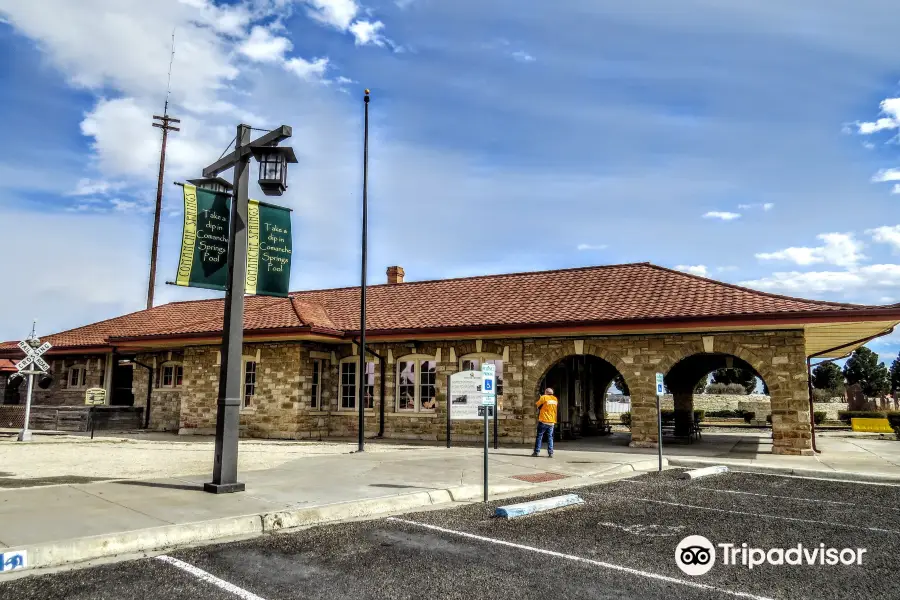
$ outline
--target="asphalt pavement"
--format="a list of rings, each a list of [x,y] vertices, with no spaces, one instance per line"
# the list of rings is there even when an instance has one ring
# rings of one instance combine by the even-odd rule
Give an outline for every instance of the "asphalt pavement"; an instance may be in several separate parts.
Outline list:
[[[584,504],[510,521],[493,518],[495,502],[376,520],[319,527],[297,532],[174,552],[156,557],[46,575],[35,575],[0,583],[0,598],[55,600],[172,600],[357,598],[538,599],[558,598],[695,599],[719,598],[778,599],[900,599],[900,487],[736,472],[692,481],[677,480],[678,471],[668,471],[571,491],[586,500]],[[714,544],[732,544],[740,556],[741,549],[806,548],[866,549],[860,564],[746,565],[724,564],[721,548],[708,574],[686,575],[675,562],[676,546],[688,535],[702,535]]]

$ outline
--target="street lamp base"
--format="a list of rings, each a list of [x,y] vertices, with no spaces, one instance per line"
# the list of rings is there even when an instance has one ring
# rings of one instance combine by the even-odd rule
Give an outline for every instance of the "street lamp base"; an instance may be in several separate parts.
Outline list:
[[[28,430],[23,430],[19,432],[17,439],[19,441],[31,441],[33,436],[32,435],[32,431]]]
[[[209,493],[220,494],[239,492],[245,491],[245,483],[236,482],[234,483],[224,483],[220,484],[212,483],[204,483],[204,491]]]

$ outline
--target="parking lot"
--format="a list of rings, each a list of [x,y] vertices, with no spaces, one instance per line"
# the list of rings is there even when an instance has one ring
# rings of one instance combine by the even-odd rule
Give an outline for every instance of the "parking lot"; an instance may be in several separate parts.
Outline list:
[[[135,561],[19,579],[0,584],[0,598],[59,600],[196,599],[423,598],[514,598],[518,599],[579,598],[701,599],[731,597],[755,599],[900,598],[900,486],[733,472],[693,481],[677,480],[675,470],[575,490],[585,504],[510,521],[493,518],[495,503],[418,513],[373,521],[333,525],[235,543],[203,547]],[[861,564],[743,565],[724,565],[719,548],[713,569],[701,576],[685,575],[675,563],[675,547],[687,535],[703,535],[715,544],[734,544],[734,548],[807,548],[865,549]]]

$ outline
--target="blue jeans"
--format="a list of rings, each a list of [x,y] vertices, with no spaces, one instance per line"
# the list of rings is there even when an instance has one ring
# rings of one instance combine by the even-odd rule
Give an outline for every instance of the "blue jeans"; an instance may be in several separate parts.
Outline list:
[[[542,442],[545,432],[548,437],[548,447],[549,455],[552,456],[554,448],[553,443],[553,436],[554,424],[547,424],[539,421],[537,425],[537,434],[534,452],[537,454],[541,452]]]

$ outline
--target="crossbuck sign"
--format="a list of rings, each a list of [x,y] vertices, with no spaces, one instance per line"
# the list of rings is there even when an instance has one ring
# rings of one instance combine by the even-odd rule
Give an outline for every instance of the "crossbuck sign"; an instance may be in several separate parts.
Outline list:
[[[17,363],[16,367],[19,372],[23,371],[33,364],[39,369],[44,372],[49,371],[50,365],[40,357],[49,350],[52,346],[48,341],[37,348],[33,348],[25,341],[20,341],[18,346],[27,356]]]

